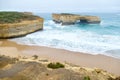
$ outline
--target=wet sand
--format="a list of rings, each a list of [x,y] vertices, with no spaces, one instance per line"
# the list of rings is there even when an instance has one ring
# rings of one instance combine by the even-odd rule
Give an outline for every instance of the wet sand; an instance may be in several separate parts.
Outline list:
[[[6,40],[0,40],[0,54],[2,54],[13,57],[17,57],[24,56],[29,57],[35,55],[37,55],[41,57],[42,58],[47,58],[47,59],[52,61],[67,62],[72,64],[77,65],[84,67],[97,68],[102,68],[100,69],[106,70],[111,73],[113,73],[117,75],[120,75],[120,59],[118,59],[102,55],[94,55],[77,52],[74,52],[62,49],[58,49],[46,47],[40,46],[30,46],[17,44],[17,43]]]

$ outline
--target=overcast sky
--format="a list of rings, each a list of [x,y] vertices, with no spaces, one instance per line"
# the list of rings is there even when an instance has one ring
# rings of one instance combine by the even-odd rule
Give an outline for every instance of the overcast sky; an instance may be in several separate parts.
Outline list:
[[[18,11],[27,11],[40,12],[44,12],[42,13],[47,12],[120,12],[120,0],[0,0],[0,10],[3,11],[7,10]]]

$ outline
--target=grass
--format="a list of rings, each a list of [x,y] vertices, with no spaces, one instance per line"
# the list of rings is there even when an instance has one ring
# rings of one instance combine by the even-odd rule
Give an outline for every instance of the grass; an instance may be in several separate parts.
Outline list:
[[[90,77],[89,76],[85,76],[83,80],[90,80]]]
[[[17,23],[22,21],[23,20],[36,20],[34,19],[38,18],[38,16],[30,15],[25,14],[20,12],[0,12],[0,24],[9,23]]]
[[[46,66],[49,68],[56,69],[60,68],[64,68],[65,66],[62,64],[58,62],[56,63],[50,63]]]

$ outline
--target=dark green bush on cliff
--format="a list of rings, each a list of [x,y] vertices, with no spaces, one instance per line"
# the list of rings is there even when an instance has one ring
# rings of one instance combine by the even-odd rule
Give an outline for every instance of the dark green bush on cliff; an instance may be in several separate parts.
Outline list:
[[[60,68],[64,68],[65,66],[62,64],[58,62],[56,63],[50,63],[46,66],[49,68],[56,69]]]
[[[85,80],[90,80],[90,77],[89,76],[85,76],[84,79]]]
[[[29,15],[19,12],[0,12],[0,24],[9,23],[14,23],[21,22],[23,20],[34,20],[39,16]]]
[[[35,59],[38,59],[38,56],[36,55],[31,56]]]

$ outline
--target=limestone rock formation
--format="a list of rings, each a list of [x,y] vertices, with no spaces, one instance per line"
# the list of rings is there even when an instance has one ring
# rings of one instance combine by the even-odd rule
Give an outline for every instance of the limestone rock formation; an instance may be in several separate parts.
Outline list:
[[[43,28],[43,20],[44,22],[43,18],[41,18],[37,16],[32,15],[32,13],[24,12],[26,13],[14,12],[0,12],[0,36],[1,40],[3,38],[10,38],[14,37],[23,36],[36,31],[44,29]]]
[[[29,15],[33,15],[33,13],[31,12],[22,12],[25,14]]]
[[[96,16],[84,16],[73,14],[69,14],[63,13],[61,14],[52,14],[53,21],[56,23],[62,23],[62,25],[68,25],[78,23],[93,23],[91,24],[95,23],[93,24],[100,23],[101,22],[100,18]]]
[[[36,60],[30,61],[24,60],[26,61],[22,60],[22,61],[18,58],[12,58],[4,56],[0,56],[0,80],[120,80],[120,77],[118,76],[113,75],[106,72],[100,69],[95,69],[97,70],[92,69],[79,67],[71,66],[67,64],[64,66],[66,66],[65,68],[53,69],[48,68],[47,65],[49,62],[48,63],[37,61],[36,63]],[[88,78],[90,79],[85,79]]]

